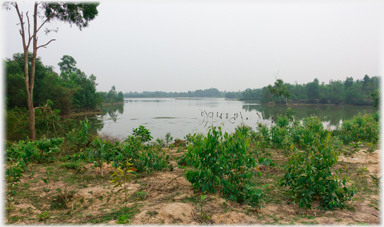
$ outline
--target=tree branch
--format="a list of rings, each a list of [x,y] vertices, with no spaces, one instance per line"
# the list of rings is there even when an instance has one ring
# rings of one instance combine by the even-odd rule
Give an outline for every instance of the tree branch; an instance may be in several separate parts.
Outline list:
[[[50,42],[55,41],[57,41],[55,39],[51,39],[49,42],[43,45],[37,47],[38,50],[40,48],[43,47],[45,48]]]
[[[22,57],[13,61],[17,62],[21,60],[24,60],[24,57]],[[27,58],[32,59],[30,57]]]
[[[28,32],[29,42],[28,42],[29,44],[31,40],[30,29],[30,20],[29,22],[28,10],[26,13],[28,24]]]
[[[36,31],[37,34],[42,27],[54,14],[52,13],[40,26]]]

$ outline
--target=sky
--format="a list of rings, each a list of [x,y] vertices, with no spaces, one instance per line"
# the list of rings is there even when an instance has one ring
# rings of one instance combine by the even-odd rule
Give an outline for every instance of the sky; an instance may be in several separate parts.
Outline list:
[[[257,1],[161,1],[143,1],[101,1],[98,8],[99,14],[88,26],[81,31],[75,26],[55,21],[47,25],[48,28],[59,28],[58,32],[45,35],[43,31],[38,34],[38,45],[44,44],[51,39],[57,39],[44,48],[40,48],[37,52],[44,65],[53,66],[56,72],[60,74],[58,64],[62,55],[70,55],[77,61],[76,66],[88,75],[96,75],[98,85],[97,91],[109,91],[114,84],[117,91],[130,92],[155,91],[178,92],[193,91],[199,89],[216,88],[222,91],[242,91],[248,88],[261,88],[273,83],[277,77],[285,82],[301,84],[311,82],[316,78],[328,84],[330,80],[344,80],[348,77],[361,80],[365,75],[380,77],[383,48],[381,38],[383,33],[383,4],[379,1],[367,0],[337,1]],[[17,16],[15,9],[8,11],[2,8],[2,59],[11,58],[14,53],[23,52]],[[32,14],[33,2],[18,2],[21,10]]]

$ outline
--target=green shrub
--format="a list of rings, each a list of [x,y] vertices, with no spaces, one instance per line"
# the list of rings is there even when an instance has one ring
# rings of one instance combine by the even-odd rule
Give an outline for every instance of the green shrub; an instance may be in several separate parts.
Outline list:
[[[333,132],[334,135],[339,137],[343,142],[346,145],[352,142],[356,142],[363,141],[368,142],[377,143],[379,139],[379,116],[377,112],[372,114],[368,114],[362,115],[360,114],[356,115],[353,119],[349,120],[343,122],[341,128],[339,128]]]
[[[133,135],[140,138],[141,142],[146,142],[150,141],[153,137],[152,137],[150,132],[149,129],[145,128],[144,126],[140,125],[139,128],[133,129]]]
[[[319,137],[321,141],[325,139],[330,133],[329,131],[324,129],[321,119],[315,116],[312,116],[308,118],[304,118],[303,121],[302,125],[296,124],[294,124],[294,125],[291,129],[292,138],[294,143],[300,145],[301,148],[306,148],[310,147],[313,143],[315,137]]]
[[[127,161],[134,163],[136,168],[138,172],[144,172],[142,171],[150,172],[155,170],[159,171],[168,168],[169,159],[162,150],[157,147],[158,146],[145,145],[140,142],[142,142],[141,137],[129,136],[125,141],[116,145],[113,153],[109,152],[110,158],[113,162],[113,166],[118,167],[125,167],[121,164],[129,162]]]
[[[249,153],[249,142],[243,138],[246,136],[239,132],[230,135],[227,133],[223,134],[220,127],[211,127],[206,137],[202,138],[196,135],[191,139],[193,143],[188,146],[188,151],[186,154],[186,160],[189,165],[196,169],[186,171],[186,179],[192,183],[193,187],[202,190],[202,192],[216,193],[218,189],[228,199],[241,203],[248,204],[254,207],[260,207],[262,194],[261,189],[256,189],[250,180],[255,173],[250,170],[256,166],[257,162]]]
[[[301,152],[297,152],[293,155],[291,157],[285,169],[286,173],[283,178],[281,184],[285,186],[289,186],[290,190],[299,206],[309,209],[311,208],[311,204],[316,197],[320,200],[320,204],[317,208],[323,209],[346,208],[345,201],[351,199],[356,192],[353,188],[347,188],[346,186],[347,180],[343,179],[341,181],[338,174],[341,173],[341,169],[337,170],[332,174],[331,168],[337,161],[339,153],[334,150],[330,142],[329,136],[323,140],[320,140],[320,136],[316,135],[311,147],[307,151]]]
[[[103,163],[106,162],[108,163],[110,161],[109,157],[110,155],[108,154],[110,145],[109,141],[107,142],[102,141],[100,137],[96,137],[91,144],[90,148],[88,148],[88,153],[89,159],[95,163],[95,166],[100,167],[100,173],[102,177],[103,175]]]
[[[91,126],[91,123],[89,122],[87,118],[86,117],[84,121],[80,121],[80,128],[76,129],[71,129],[73,130],[69,132],[67,136],[68,141],[72,149],[79,150],[80,150],[88,146],[90,142],[89,137],[89,130]]]
[[[168,146],[170,142],[174,141],[173,140],[173,137],[172,137],[170,132],[167,132],[165,137],[166,145]]]
[[[60,151],[60,146],[63,144],[64,140],[63,138],[50,138],[52,139],[43,138],[45,139],[37,140],[34,142],[21,140],[16,143],[10,144],[7,145],[6,157],[8,161],[14,160],[22,161],[26,164],[35,161],[40,163],[43,162],[53,162],[53,154]]]

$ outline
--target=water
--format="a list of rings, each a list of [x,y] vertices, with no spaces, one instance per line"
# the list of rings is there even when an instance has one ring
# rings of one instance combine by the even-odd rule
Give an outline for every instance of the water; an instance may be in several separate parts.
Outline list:
[[[233,132],[236,127],[242,123],[255,129],[258,123],[270,125],[272,122],[281,111],[280,106],[274,106],[262,105],[256,102],[226,100],[223,98],[198,98],[194,99],[154,98],[137,98],[133,99],[128,99],[122,104],[107,105],[103,107],[103,114],[90,119],[93,125],[93,132],[103,133],[122,138],[132,135],[132,129],[142,125],[149,129],[154,139],[158,138],[164,139],[166,133],[170,132],[174,139],[177,138],[183,139],[186,134],[199,132],[206,133],[209,125],[221,126],[225,132]],[[300,120],[305,117],[315,115],[321,118],[325,127],[334,127],[341,124],[342,120],[348,120],[360,112],[365,113],[376,112],[375,108],[367,106],[345,106],[323,105],[290,105],[296,112],[296,119]]]

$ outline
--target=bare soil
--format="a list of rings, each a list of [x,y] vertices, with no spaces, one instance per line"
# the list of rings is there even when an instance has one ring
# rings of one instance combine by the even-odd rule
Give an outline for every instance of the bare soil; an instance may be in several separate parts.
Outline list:
[[[183,154],[175,149],[170,150],[166,149],[171,158],[171,163],[174,167],[173,171],[156,172],[148,174],[142,173],[128,185],[129,197],[128,201],[124,203],[124,192],[110,182],[114,168],[110,165],[105,164],[104,169],[106,173],[102,178],[99,174],[98,169],[87,163],[82,170],[78,171],[61,167],[62,162],[58,161],[52,164],[30,165],[17,189],[17,194],[11,211],[6,223],[19,225],[54,224],[108,224],[115,225],[120,217],[125,214],[127,218],[123,222],[137,225],[152,224],[183,225],[216,224],[333,224],[341,225],[358,224],[380,225],[379,190],[368,174],[378,176],[380,172],[379,149],[368,157],[362,150],[349,157],[340,156],[336,168],[347,168],[345,174],[358,189],[355,201],[349,202],[350,209],[330,211],[321,211],[317,209],[307,210],[300,208],[292,202],[288,189],[280,186],[279,181],[283,175],[283,165],[289,159],[277,151],[271,150],[271,158],[276,166],[260,166],[262,177],[256,178],[265,193],[264,208],[257,209],[231,201],[227,201],[218,194],[208,194],[206,201],[202,203],[200,198],[202,191],[194,190],[184,176],[184,169],[177,165],[176,158]],[[48,179],[48,184],[44,183],[42,179]],[[313,207],[317,206],[316,201]]]

